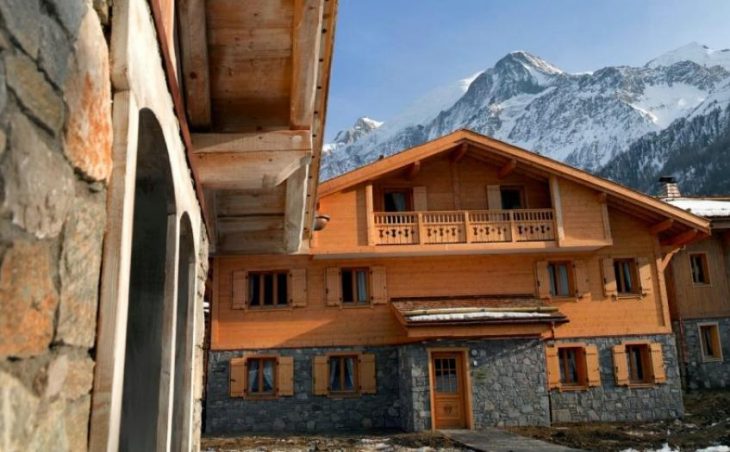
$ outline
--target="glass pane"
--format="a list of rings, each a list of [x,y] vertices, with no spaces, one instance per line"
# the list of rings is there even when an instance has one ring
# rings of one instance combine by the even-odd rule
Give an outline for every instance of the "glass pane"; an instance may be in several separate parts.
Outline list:
[[[264,275],[264,305],[272,305],[273,303],[274,282],[274,278],[273,274],[268,273]]]
[[[446,358],[444,359],[438,359],[434,360],[435,368],[435,381],[436,391],[442,393],[456,393],[458,390],[458,384],[456,370],[456,360],[452,358]]]
[[[249,303],[252,305],[258,305],[260,297],[260,280],[259,275],[255,274],[249,274]]]
[[[713,348],[712,331],[711,327],[704,326],[706,327],[701,327],[702,333],[703,338],[702,338],[706,356],[716,356]]]
[[[342,390],[341,383],[341,362],[340,358],[330,358],[330,390],[334,391],[338,391]]]
[[[554,296],[557,295],[556,281],[555,274],[555,265],[553,264],[549,264],[548,267],[549,276],[550,284],[550,294]]]
[[[343,303],[350,303],[354,301],[354,293],[352,283],[352,271],[348,270],[341,270],[342,292],[342,299]]]
[[[354,366],[355,368],[354,357],[347,357],[343,359],[345,363],[344,370],[344,386],[343,390],[351,391],[355,389]]]
[[[404,192],[386,192],[384,196],[384,208],[386,212],[403,212],[407,210],[407,194]]]
[[[256,393],[260,390],[258,382],[259,374],[259,360],[253,359],[248,361],[248,376],[247,374],[248,382],[248,392],[252,393]]]
[[[623,270],[625,285],[625,292],[633,292],[633,284],[632,277],[631,266],[630,262],[626,261],[622,263],[623,265]]]
[[[357,285],[357,301],[360,303],[367,303],[368,301],[367,272],[362,270],[356,271]]]
[[[502,209],[506,210],[513,209],[519,209],[523,208],[521,202],[521,191],[516,189],[501,189]]]
[[[267,360],[263,360],[264,367],[263,368],[263,387],[262,392],[272,392],[274,389],[274,360],[270,359],[265,359]]]
[[[617,288],[618,292],[625,292],[623,282],[621,268],[621,264],[619,261],[615,261],[614,264],[615,282],[616,280]]]
[[[558,274],[558,290],[557,294],[561,296],[569,296],[569,287],[568,268],[566,264],[561,264],[557,266]]]
[[[286,305],[288,302],[287,283],[287,279],[288,275],[285,273],[278,273],[277,276],[277,298],[276,303],[279,305]]]

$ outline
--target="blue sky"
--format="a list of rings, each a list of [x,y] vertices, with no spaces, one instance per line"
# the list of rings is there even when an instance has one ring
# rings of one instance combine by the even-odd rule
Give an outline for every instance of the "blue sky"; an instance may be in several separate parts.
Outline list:
[[[385,120],[428,91],[490,67],[501,57],[512,50],[526,50],[569,72],[593,70],[612,65],[642,65],[652,58],[693,41],[718,49],[730,47],[730,0],[340,0],[327,119],[326,139],[330,140],[338,130],[349,127],[359,116],[366,115],[379,120]]]

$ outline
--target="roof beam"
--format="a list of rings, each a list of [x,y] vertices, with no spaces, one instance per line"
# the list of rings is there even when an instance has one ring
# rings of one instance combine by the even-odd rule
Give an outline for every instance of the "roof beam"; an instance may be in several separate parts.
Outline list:
[[[669,229],[673,226],[674,222],[674,220],[670,218],[665,220],[664,220],[651,226],[649,230],[651,234],[655,235],[665,231]]]
[[[667,246],[673,247],[677,247],[682,246],[694,240],[699,233],[696,229],[692,229],[674,236],[673,236],[666,240],[662,241],[662,245]]]
[[[499,179],[502,179],[512,173],[517,166],[517,160],[515,159],[511,159],[503,166],[499,170],[497,175]]]
[[[406,169],[404,173],[404,175],[407,180],[411,180],[417,176],[421,169],[421,162],[422,161],[418,160],[409,165]]]
[[[282,151],[312,151],[312,136],[308,130],[281,130],[259,133],[197,134],[191,135],[195,153],[208,152],[241,152]]]
[[[308,129],[312,126],[316,93],[316,83],[320,60],[320,47],[322,34],[323,8],[324,0],[294,0],[294,15],[292,33],[292,80],[290,106],[290,126],[294,129]]]
[[[463,142],[459,147],[452,152],[451,157],[451,161],[455,163],[457,163],[461,161],[466,154],[468,150],[468,146],[469,146],[467,142]]]
[[[300,251],[303,239],[307,193],[306,187],[308,179],[309,169],[309,164],[304,164],[296,171],[292,175],[287,181],[286,192],[286,206],[284,226],[284,236],[286,252],[292,254]]]
[[[209,65],[207,48],[205,0],[180,0],[178,4],[180,27],[180,48],[182,59],[182,73],[185,87],[187,115],[191,125],[195,127],[209,127],[211,123],[211,111]]]

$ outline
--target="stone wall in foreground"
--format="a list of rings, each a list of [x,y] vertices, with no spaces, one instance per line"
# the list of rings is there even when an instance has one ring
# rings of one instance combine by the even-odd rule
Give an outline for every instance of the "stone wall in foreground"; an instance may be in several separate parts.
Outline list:
[[[86,449],[94,365],[94,347],[103,234],[105,229],[107,183],[111,170],[111,94],[107,43],[100,17],[108,17],[103,1],[96,1],[99,15],[89,0],[0,0],[0,235],[0,407],[0,450],[67,450],[82,451]]]

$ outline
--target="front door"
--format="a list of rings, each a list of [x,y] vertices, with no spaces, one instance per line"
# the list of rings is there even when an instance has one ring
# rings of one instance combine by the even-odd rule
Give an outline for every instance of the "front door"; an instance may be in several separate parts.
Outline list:
[[[462,353],[457,352],[440,352],[432,354],[432,386],[434,406],[435,429],[467,428],[465,406],[465,393],[463,359]]]

